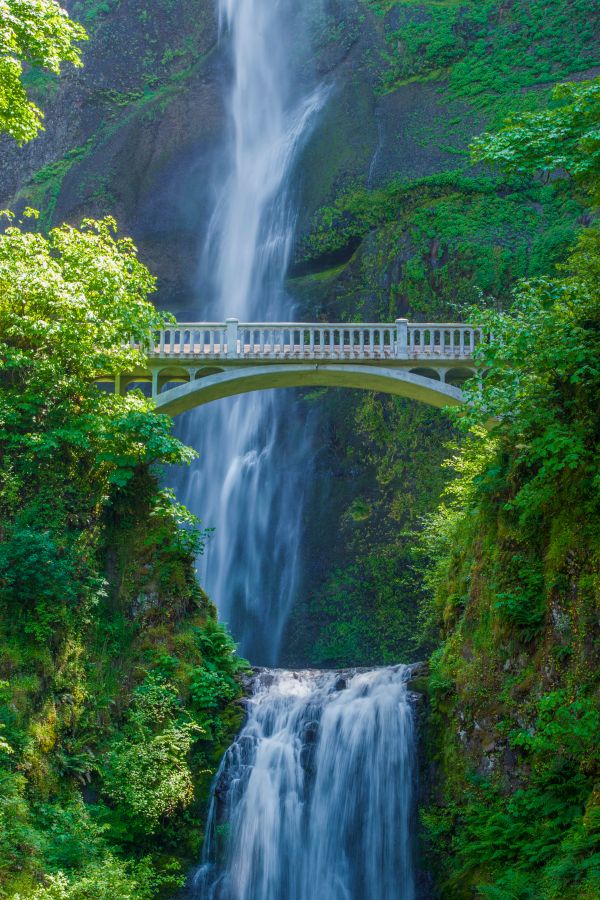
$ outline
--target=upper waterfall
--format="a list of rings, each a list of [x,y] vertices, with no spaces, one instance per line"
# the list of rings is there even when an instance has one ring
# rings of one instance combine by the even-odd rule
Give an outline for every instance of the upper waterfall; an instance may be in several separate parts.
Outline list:
[[[205,253],[206,265],[214,265],[215,299],[216,309],[241,318],[282,313],[290,309],[290,302],[281,289],[288,261],[296,216],[290,202],[290,177],[298,146],[307,137],[307,130],[324,101],[326,91],[320,84],[307,92],[298,89],[291,53],[289,30],[297,19],[288,2],[263,3],[258,0],[219,0],[220,18],[224,39],[230,41],[233,72],[228,104],[229,120],[225,152],[227,171],[210,224]]]
[[[293,0],[220,0],[221,52],[228,56],[230,76],[225,92],[227,124],[221,149],[214,205],[201,256],[201,267],[210,280],[209,296],[198,299],[200,314],[218,319],[233,313],[241,318],[290,317],[294,306],[284,287],[296,220],[294,178],[300,153],[328,93],[311,74],[311,54],[301,7]],[[303,500],[311,455],[310,428],[300,415],[289,417],[289,398],[268,394],[226,401],[218,407],[189,416],[183,427],[183,439],[199,449],[199,463],[180,482],[185,501],[215,533],[202,562],[202,580],[245,655],[260,664],[276,663],[282,634],[294,597],[299,575]]]

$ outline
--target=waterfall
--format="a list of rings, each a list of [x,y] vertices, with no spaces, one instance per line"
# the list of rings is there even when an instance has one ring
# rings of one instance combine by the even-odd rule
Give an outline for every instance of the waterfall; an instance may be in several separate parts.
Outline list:
[[[406,683],[411,667],[398,666],[367,671],[336,672],[265,670],[254,677],[245,726],[225,756],[215,780],[203,863],[194,878],[189,895],[196,900],[415,900],[411,837],[413,808],[415,740],[412,708]]]
[[[252,681],[246,725],[225,756],[215,780],[203,862],[189,889],[194,900],[414,900],[411,834],[414,741],[412,713],[406,683],[408,668],[401,666],[364,672],[296,672],[262,669]],[[231,58],[231,85],[228,100],[229,125],[223,152],[222,172],[201,259],[202,270],[211,287],[200,317],[221,320],[230,315],[245,321],[292,319],[294,305],[283,289],[296,220],[292,187],[298,155],[327,96],[326,88],[312,82],[302,12],[308,5],[292,0],[219,0],[222,41]],[[199,448],[200,461],[186,481],[186,501],[216,532],[208,547],[202,579],[243,650],[255,662],[274,664],[298,580],[304,487],[311,454],[311,434],[289,395],[271,392],[222,401],[187,417],[183,438]]]
[[[218,0],[223,50],[230,52],[232,73],[228,101],[228,128],[222,152],[222,175],[217,184],[215,204],[201,259],[203,279],[210,282],[209,295],[203,298],[199,318],[222,321],[229,315],[244,321],[291,320],[294,308],[283,287],[296,222],[291,185],[295,162],[327,94],[324,88],[311,82],[307,42],[298,0]],[[179,492],[185,502],[214,532],[201,565],[201,580],[220,611],[220,618],[228,623],[242,653],[258,664],[276,663],[283,630],[292,605],[298,577],[304,489],[311,451],[310,432],[289,395],[270,391],[231,399],[189,414],[180,429],[181,438],[199,450],[199,462],[181,479]]]

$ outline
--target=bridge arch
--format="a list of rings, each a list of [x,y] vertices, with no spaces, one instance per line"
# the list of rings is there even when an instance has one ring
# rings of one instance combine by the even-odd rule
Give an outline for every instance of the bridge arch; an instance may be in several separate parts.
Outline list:
[[[360,389],[391,394],[417,400],[439,408],[446,406],[461,405],[464,401],[464,395],[459,387],[403,369],[396,369],[379,366],[342,365],[292,364],[282,365],[254,366],[230,368],[201,378],[196,378],[158,394],[155,398],[155,407],[157,412],[175,416],[196,407],[224,398],[254,391],[288,387],[336,387]]]

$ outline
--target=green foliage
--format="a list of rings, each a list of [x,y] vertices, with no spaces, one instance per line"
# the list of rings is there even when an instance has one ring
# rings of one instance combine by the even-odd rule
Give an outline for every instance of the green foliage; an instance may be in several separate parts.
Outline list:
[[[169,435],[169,422],[151,414],[151,405],[138,394],[122,397],[99,393],[93,382],[102,374],[130,369],[144,359],[130,344],[131,337],[143,346],[151,329],[159,327],[165,320],[146,299],[155,282],[146,268],[137,260],[131,240],[114,238],[115,224],[110,218],[98,223],[87,219],[80,230],[65,225],[52,230],[47,237],[9,225],[0,239],[0,348],[2,387],[0,395],[0,441],[6,451],[19,459],[18,471],[31,476],[59,454],[84,459],[98,479],[122,485],[132,477],[136,467],[155,461],[182,462],[190,453]]]
[[[589,82],[560,84],[552,91],[553,107],[536,113],[525,113],[509,117],[502,128],[497,132],[480,136],[471,143],[472,160],[497,164],[506,172],[523,176],[542,171],[548,175],[562,171],[582,182],[600,181],[600,78]]]
[[[521,89],[554,82],[575,72],[584,71],[596,64],[598,51],[596,20],[586,0],[572,0],[567,4],[542,0],[516,0],[508,6],[493,0],[470,0],[459,2],[452,0],[427,0],[421,3],[405,0],[382,3],[378,0],[365,0],[381,14],[394,10],[394,24],[386,28],[387,52],[383,53],[382,90],[392,90],[407,80],[449,76],[450,88],[455,95],[489,108],[503,95],[509,95],[514,108],[517,92]]]
[[[85,30],[71,19],[55,0],[3,0],[0,4],[0,131],[8,133],[21,144],[35,137],[42,127],[41,122],[43,115],[39,108],[29,100],[22,80],[23,62],[60,75],[62,63],[69,62],[76,66],[81,66],[81,52],[75,44],[87,38]]]
[[[195,632],[196,641],[202,657],[202,665],[194,668],[190,676],[190,696],[194,707],[201,711],[222,709],[228,702],[236,698],[239,694],[238,674],[249,669],[246,662],[237,656],[235,645],[224,626],[217,622],[208,620],[205,627]]]
[[[539,280],[521,285],[516,293],[512,309],[507,314],[490,311],[478,312],[477,317],[494,336],[494,341],[480,350],[480,359],[487,372],[482,389],[471,387],[469,396],[473,403],[464,419],[464,423],[481,422],[492,414],[501,421],[498,430],[503,439],[517,448],[512,461],[513,472],[520,472],[519,487],[509,502],[529,518],[551,501],[558,478],[577,472],[592,492],[600,477],[596,452],[596,420],[595,399],[600,388],[600,359],[597,254],[600,244],[600,231],[593,226],[580,240],[566,267],[569,271],[566,277]]]
[[[113,900],[117,897],[121,900],[152,900],[165,890],[170,891],[182,886],[184,879],[175,873],[167,874],[158,871],[150,858],[144,858],[137,862],[127,863],[107,853],[101,861],[89,866],[82,875],[68,874],[62,871],[46,876],[44,885],[33,888],[27,895],[17,893],[13,895],[13,900]]]
[[[496,607],[504,618],[519,628],[525,641],[532,640],[542,629],[546,615],[545,600],[545,589],[543,573],[540,565],[533,563],[521,554],[515,554],[502,572],[502,587],[496,591]]]
[[[463,318],[470,303],[479,302],[482,292],[506,303],[516,278],[542,274],[562,258],[575,236],[581,208],[572,198],[557,194],[554,185],[502,186],[488,178],[466,176],[458,172],[425,178],[408,184],[395,181],[374,192],[357,186],[339,196],[334,203],[318,212],[310,235],[302,247],[304,261],[317,266],[339,254],[353,254],[344,276],[353,275],[353,295],[383,294],[375,315],[392,318],[407,309],[416,316]]]
[[[375,227],[395,221],[409,203],[414,214],[414,200],[424,193],[435,201],[462,190],[468,195],[488,195],[494,193],[494,182],[488,178],[467,178],[458,173],[447,172],[409,182],[393,179],[384,187],[374,190],[369,190],[359,184],[346,188],[334,201],[332,205],[321,208],[317,213],[311,233],[304,243],[303,250],[305,260],[325,254],[332,254],[362,238]]]
[[[432,730],[442,771],[442,798],[427,811],[424,821],[441,866],[445,895],[547,900],[597,897],[600,889],[600,845],[598,779],[600,775],[597,628],[600,517],[598,456],[600,369],[600,307],[599,230],[595,222],[582,232],[559,272],[517,283],[510,311],[479,309],[472,314],[493,337],[478,349],[483,381],[467,385],[468,403],[457,422],[465,431],[496,418],[485,452],[475,457],[471,438],[453,461],[457,475],[448,501],[429,522],[426,531],[430,562],[428,621],[442,631],[443,644],[432,660]],[[581,184],[591,197],[597,196],[598,166],[581,161],[590,148],[590,85],[565,87],[568,105],[527,119],[511,119],[497,141],[489,134],[476,144],[488,160],[529,175],[572,159]],[[559,163],[552,123],[561,118],[567,133]]]
[[[46,237],[9,222],[0,240],[0,688],[0,890],[6,897],[83,898],[128,897],[141,900],[173,892],[181,883],[182,862],[197,858],[208,781],[219,754],[238,724],[239,666],[231,640],[213,621],[214,612],[195,580],[195,558],[208,536],[196,518],[159,487],[157,465],[186,462],[192,453],[171,435],[171,421],[154,413],[151,403],[137,392],[121,396],[100,391],[94,379],[144,362],[143,349],[149,332],[166,320],[146,299],[155,283],[129,240],[117,238],[112,220],[55,228]],[[95,802],[83,802],[81,787],[87,788]],[[132,335],[142,350],[131,348]]]
[[[17,618],[24,620],[24,631],[40,642],[49,642],[53,635],[65,622],[70,610],[75,610],[83,594],[91,602],[97,602],[103,594],[104,580],[79,556],[74,547],[59,548],[51,532],[17,525],[7,527],[0,549],[0,600],[6,608],[13,609]]]
[[[597,736],[600,725],[600,712],[589,697],[569,697],[565,689],[544,695],[538,703],[538,715],[533,732],[520,730],[511,735],[512,745],[524,748],[536,759],[538,779],[548,778],[551,773],[560,768],[566,763],[576,763],[579,770],[584,774],[592,770],[597,759]]]
[[[138,832],[153,833],[158,827],[162,818],[171,816],[175,811],[187,807],[193,798],[193,782],[187,759],[194,737],[194,726],[177,726],[172,723],[154,735],[146,729],[139,727],[131,737],[126,732],[113,745],[103,771],[103,781],[105,794],[118,805],[121,818],[130,823],[131,836],[135,837]]]

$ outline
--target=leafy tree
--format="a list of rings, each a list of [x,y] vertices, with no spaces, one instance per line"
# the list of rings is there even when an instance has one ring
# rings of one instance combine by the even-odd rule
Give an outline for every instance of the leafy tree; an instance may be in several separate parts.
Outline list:
[[[88,37],[82,26],[72,21],[56,0],[0,0],[0,132],[6,132],[22,144],[34,138],[42,128],[43,113],[28,97],[22,80],[24,63],[60,74],[62,63],[69,62],[76,66],[81,66],[81,50],[75,45]]]
[[[14,460],[10,478],[38,476],[60,456],[83,476],[99,483],[125,485],[138,466],[157,461],[175,463],[190,460],[191,453],[170,435],[171,420],[153,414],[152,404],[138,393],[121,396],[99,392],[94,380],[104,374],[130,370],[143,363],[143,353],[130,345],[131,337],[143,347],[151,330],[162,326],[166,318],[146,300],[155,280],[137,258],[131,240],[117,237],[113,219],[99,221],[85,220],[80,230],[67,225],[53,229],[47,237],[10,223],[0,241],[0,448]],[[27,492],[27,483],[23,480],[18,487]]]
[[[0,598],[26,620],[22,627],[41,641],[47,640],[79,607],[100,600],[104,586],[89,548],[95,539],[89,527],[118,490],[149,464],[187,462],[193,454],[171,435],[172,421],[153,412],[152,404],[138,392],[124,396],[101,392],[93,381],[103,374],[131,369],[143,362],[143,352],[131,347],[130,337],[143,346],[151,330],[161,326],[166,319],[146,299],[155,281],[138,259],[130,239],[117,238],[113,220],[85,221],[79,230],[66,225],[53,229],[47,237],[10,223],[0,238],[0,448],[2,458],[0,502],[4,525],[3,542],[0,548]],[[182,536],[182,553],[201,548],[196,522],[185,522],[188,537]]]
[[[556,481],[564,470],[584,472],[591,487],[598,477],[595,447],[600,426],[596,401],[600,387],[600,227],[595,223],[582,232],[566,263],[560,266],[558,275],[520,282],[515,289],[513,306],[507,313],[488,310],[472,312],[494,339],[480,348],[478,361],[487,374],[482,383],[467,388],[470,403],[462,423],[468,428],[495,415],[499,422],[498,433],[504,436],[504,449],[510,452],[520,485],[514,502],[530,510],[552,497]],[[511,117],[497,135],[484,135],[473,143],[474,158],[496,163],[509,173],[533,174],[542,170],[550,172],[562,169],[573,175],[594,200],[600,198],[600,78],[587,83],[558,85],[552,94],[557,106],[537,114]]]
[[[600,389],[600,317],[598,263],[600,248],[600,230],[595,226],[583,233],[565,268],[565,277],[541,279],[521,284],[516,291],[510,312],[481,311],[477,313],[478,320],[495,338],[480,350],[480,364],[487,370],[482,385],[468,388],[469,405],[462,421],[467,426],[482,422],[492,414],[499,419],[498,432],[504,439],[504,449],[511,448],[513,471],[519,474],[519,489],[513,501],[529,512],[553,497],[557,478],[565,471],[584,473],[591,489],[600,477],[596,452],[600,426],[596,402]]]
[[[485,134],[475,139],[471,145],[473,162],[481,161],[497,165],[506,173],[517,175],[540,173],[546,178],[553,174],[563,172],[576,179],[595,192],[595,200],[599,201],[598,186],[600,179],[600,77],[590,82],[557,84],[552,93],[553,106],[540,112],[515,114],[509,117],[498,132]]]

